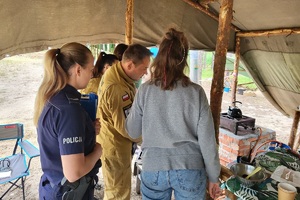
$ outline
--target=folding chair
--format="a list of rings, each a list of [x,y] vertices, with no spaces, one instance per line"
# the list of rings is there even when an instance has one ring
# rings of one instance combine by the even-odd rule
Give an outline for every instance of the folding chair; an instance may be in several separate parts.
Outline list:
[[[29,174],[29,170],[31,159],[40,155],[39,150],[32,144],[26,140],[23,141],[24,132],[23,131],[23,124],[17,123],[12,124],[6,124],[0,125],[0,142],[5,143],[7,148],[9,148],[8,145],[12,144],[11,151],[12,149],[12,154],[8,153],[6,156],[1,153],[0,164],[0,184],[12,184],[3,194],[0,198],[0,200],[11,190],[14,186],[22,189],[23,199],[25,200],[25,192],[24,183],[26,178]],[[5,145],[1,144],[1,148]],[[12,143],[8,142],[10,139]]]

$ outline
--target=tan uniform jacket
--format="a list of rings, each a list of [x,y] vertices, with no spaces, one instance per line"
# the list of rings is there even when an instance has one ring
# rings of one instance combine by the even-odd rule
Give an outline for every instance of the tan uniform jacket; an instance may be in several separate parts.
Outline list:
[[[83,89],[79,92],[82,94],[86,94],[93,93],[97,94],[98,89],[100,82],[102,76],[101,76],[97,78],[94,78],[90,79],[90,80],[86,88]]]
[[[107,70],[104,75],[100,83],[98,91],[98,101],[97,118],[100,118],[101,127],[100,132],[98,136],[98,140],[102,145],[104,150],[108,145],[110,149],[112,146],[117,147],[120,145],[122,146],[126,143],[130,142],[129,150],[131,147],[131,143],[141,141],[141,138],[135,140],[131,139],[125,129],[125,121],[126,117],[129,113],[136,91],[135,85],[133,80],[126,75],[119,61],[117,64]]]

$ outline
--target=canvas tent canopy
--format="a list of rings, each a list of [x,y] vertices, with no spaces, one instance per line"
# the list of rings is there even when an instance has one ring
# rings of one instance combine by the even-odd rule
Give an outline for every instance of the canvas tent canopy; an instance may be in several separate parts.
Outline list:
[[[233,6],[233,13],[232,26],[229,41],[228,51],[234,52],[236,35],[241,37],[241,58],[247,70],[263,93],[276,108],[287,116],[293,116],[295,108],[300,104],[300,17],[299,13],[300,0],[287,0],[283,1],[275,0],[235,0]],[[62,1],[42,0],[23,1],[17,0],[0,0],[0,9],[1,27],[0,32],[0,60],[8,55],[14,55],[44,50],[50,47],[58,47],[65,43],[74,41],[91,44],[124,42],[125,36],[125,23],[126,1],[114,0],[107,1],[103,0],[66,0]],[[218,17],[220,10],[221,0],[134,0],[133,42],[149,46],[157,45],[167,28],[174,25],[187,34],[191,49],[214,51],[216,47],[218,23],[212,16]],[[211,14],[207,15],[198,8],[204,8]],[[276,34],[262,34],[273,30],[277,30]],[[261,36],[257,36],[257,31],[261,31]],[[251,35],[251,31],[256,33]]]

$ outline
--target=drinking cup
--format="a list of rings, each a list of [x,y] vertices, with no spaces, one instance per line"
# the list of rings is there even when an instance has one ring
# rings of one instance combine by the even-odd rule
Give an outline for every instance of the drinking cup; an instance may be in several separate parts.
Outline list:
[[[288,183],[279,183],[278,186],[278,200],[294,200],[296,195],[297,189],[292,185]]]

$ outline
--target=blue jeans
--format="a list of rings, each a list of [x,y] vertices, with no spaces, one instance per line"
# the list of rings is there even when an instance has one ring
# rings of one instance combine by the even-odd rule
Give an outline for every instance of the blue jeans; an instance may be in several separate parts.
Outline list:
[[[203,168],[202,170],[180,170],[158,171],[141,171],[141,184],[142,200],[153,200],[155,199],[160,200],[171,200],[172,192],[174,190],[174,195],[176,200],[198,200],[205,199],[206,195],[206,189],[207,179],[206,172]]]

